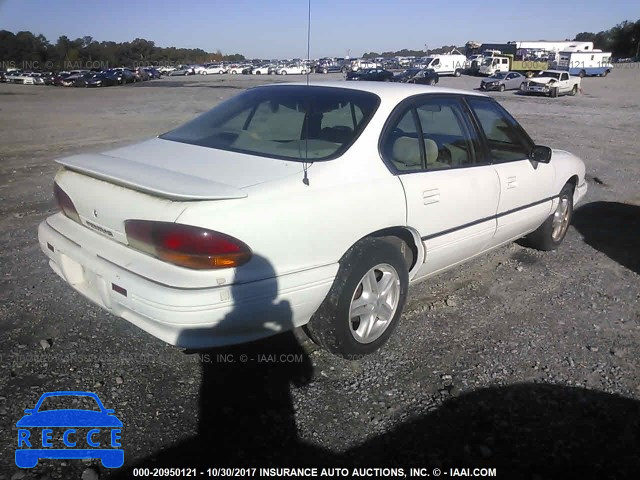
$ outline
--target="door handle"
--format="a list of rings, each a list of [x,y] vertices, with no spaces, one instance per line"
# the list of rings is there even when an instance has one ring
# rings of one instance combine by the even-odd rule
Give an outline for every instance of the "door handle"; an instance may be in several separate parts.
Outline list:
[[[432,204],[434,203],[438,203],[440,199],[440,194],[439,189],[435,188],[437,189],[431,189],[423,191],[423,204],[426,205]]]
[[[507,177],[507,183],[506,188],[509,189],[515,188],[519,185],[518,184],[516,176],[510,176],[512,177]]]

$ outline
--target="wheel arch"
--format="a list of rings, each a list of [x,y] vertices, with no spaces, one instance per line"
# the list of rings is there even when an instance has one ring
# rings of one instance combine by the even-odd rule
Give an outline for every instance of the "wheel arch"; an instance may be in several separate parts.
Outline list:
[[[372,232],[364,236],[354,243],[354,245],[363,240],[369,238],[377,238],[385,240],[397,246],[401,251],[406,261],[409,272],[409,279],[412,279],[424,261],[425,256],[425,252],[421,237],[415,229],[407,226],[396,226],[389,227]],[[351,249],[353,245],[352,244],[347,251]]]

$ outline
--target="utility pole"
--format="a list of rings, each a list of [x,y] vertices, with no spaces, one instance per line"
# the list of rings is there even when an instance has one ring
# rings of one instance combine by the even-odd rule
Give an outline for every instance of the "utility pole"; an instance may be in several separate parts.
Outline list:
[[[426,56],[428,56],[429,55],[428,46],[426,43],[424,44],[425,48]]]

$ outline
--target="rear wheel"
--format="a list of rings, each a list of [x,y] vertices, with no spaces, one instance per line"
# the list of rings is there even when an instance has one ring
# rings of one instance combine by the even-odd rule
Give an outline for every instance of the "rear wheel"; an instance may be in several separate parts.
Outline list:
[[[436,84],[436,80],[434,79],[430,79],[428,83],[431,86],[435,86]]]
[[[527,239],[532,247],[544,251],[549,251],[558,248],[564,239],[571,221],[573,213],[573,198],[574,188],[572,184],[566,183],[560,193],[557,207],[554,213],[535,231],[529,235]]]
[[[382,346],[390,336],[398,322],[406,299],[408,283],[408,271],[406,262],[401,252],[396,246],[385,240],[376,238],[368,238],[359,242],[348,251],[341,260],[339,270],[331,290],[306,327],[307,332],[314,341],[332,353],[348,358],[373,352]]]
[[[552,87],[549,95],[554,98],[558,96],[558,87]]]
[[[574,85],[571,91],[571,95],[573,96],[577,95],[578,91],[578,86],[576,85]]]

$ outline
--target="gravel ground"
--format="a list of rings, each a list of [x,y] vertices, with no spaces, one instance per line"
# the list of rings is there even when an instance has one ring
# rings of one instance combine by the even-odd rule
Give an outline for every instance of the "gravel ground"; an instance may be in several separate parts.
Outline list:
[[[473,467],[496,467],[499,478],[636,478],[640,467],[640,292],[640,167],[638,129],[640,122],[640,64],[623,64],[607,78],[584,78],[582,95],[555,99],[525,97],[512,92],[492,93],[522,124],[538,143],[568,150],[585,159],[590,187],[586,202],[577,212],[562,248],[554,252],[539,252],[515,243],[436,278],[412,286],[401,323],[386,347],[375,354],[349,362],[317,349],[299,332],[250,345],[204,352],[187,352],[167,345],[95,307],[64,284],[49,268],[37,245],[37,224],[56,210],[50,194],[57,156],[106,149],[160,134],[253,84],[294,79],[277,77],[212,76],[163,79],[132,86],[97,89],[51,88],[0,84],[0,320],[0,479],[49,479],[133,478],[131,467],[194,467],[206,477],[208,467],[278,466],[402,467],[408,477],[410,466],[443,469]],[[44,391],[83,390],[96,392],[122,421],[126,466],[117,470],[104,469],[97,460],[41,461],[33,471],[15,468],[16,422]],[[478,77],[442,78],[439,85],[467,89],[478,87]],[[337,79],[339,75],[314,75],[315,79]]]

